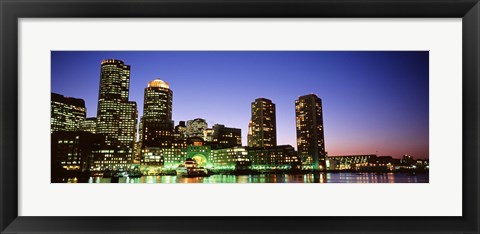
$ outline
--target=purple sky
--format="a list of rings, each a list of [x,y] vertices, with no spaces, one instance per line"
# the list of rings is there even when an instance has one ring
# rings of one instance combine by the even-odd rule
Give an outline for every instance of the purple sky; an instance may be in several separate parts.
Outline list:
[[[205,118],[210,126],[216,123],[242,129],[242,143],[246,145],[247,128],[251,113],[250,104],[255,98],[262,97],[270,99],[277,105],[277,144],[289,144],[296,147],[295,117],[294,102],[299,96],[312,93],[317,94],[323,101],[325,137],[325,146],[329,155],[368,154],[390,155],[397,158],[407,153],[417,158],[429,158],[429,111],[429,55],[427,51],[396,52],[377,52],[289,51],[132,51],[124,52],[102,51],[52,51],[52,91],[63,95],[85,99],[88,116],[93,118],[96,114],[101,60],[111,58],[119,59],[131,66],[130,101],[136,101],[139,108],[139,117],[143,112],[143,93],[148,81],[159,78],[169,83],[173,93],[173,118],[175,122],[197,118]]]

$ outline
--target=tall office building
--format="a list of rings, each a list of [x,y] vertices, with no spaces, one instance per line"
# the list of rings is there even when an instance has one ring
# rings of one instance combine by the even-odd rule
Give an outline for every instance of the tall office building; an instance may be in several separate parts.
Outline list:
[[[134,154],[137,119],[137,107],[135,102],[129,102],[129,95],[130,73],[130,65],[125,65],[123,61],[114,59],[106,59],[101,62],[100,81],[97,114],[96,133],[101,135],[105,138],[105,142],[107,146],[115,151],[113,157],[119,161],[119,163],[109,160],[110,156],[100,160],[101,165],[111,168],[122,167],[125,162],[130,162]]]
[[[300,96],[299,99],[295,101],[296,125],[297,145],[298,154],[305,166],[310,167],[314,169],[325,170],[325,162],[326,156],[325,152],[324,131],[323,123],[322,102],[320,98],[313,94]]]
[[[174,123],[172,119],[172,110],[173,92],[169,87],[168,83],[158,79],[156,79],[149,82],[148,85],[145,89],[144,96],[144,114],[141,120],[141,134],[142,149],[149,147],[170,147],[174,139]]]
[[[154,80],[150,81],[144,91],[144,113],[143,118],[151,118],[172,121],[172,110],[173,92],[169,88],[168,83],[159,79]]]
[[[119,125],[118,138],[120,146],[128,151],[126,152],[133,157],[136,146],[135,142],[137,137],[137,128],[136,128],[138,120],[138,114],[136,102],[124,102],[126,103],[121,103],[120,108],[120,118]]]
[[[251,118],[251,136],[247,139],[249,139],[248,145],[251,147],[272,147],[277,145],[276,136],[276,121],[275,104],[271,100],[263,98],[257,98],[251,105],[251,109],[252,113]]]
[[[85,120],[86,116],[86,112],[85,103],[83,99],[73,98],[69,97],[65,97],[62,95],[54,93],[51,93],[51,133],[58,131],[76,131],[80,128],[80,123]]]
[[[128,96],[130,76],[130,65],[125,65],[123,61],[114,59],[106,59],[101,62],[100,82],[97,113],[97,133],[105,135],[107,144],[112,145],[118,144],[119,131],[120,127],[120,116],[122,107],[120,106],[124,103],[128,102]]]

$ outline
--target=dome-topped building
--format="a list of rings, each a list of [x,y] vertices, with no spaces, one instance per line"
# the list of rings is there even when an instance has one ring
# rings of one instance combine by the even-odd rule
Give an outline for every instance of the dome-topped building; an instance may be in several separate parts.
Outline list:
[[[144,105],[144,117],[172,121],[172,104],[173,92],[169,88],[168,83],[162,80],[157,78],[149,82],[147,87],[145,88]]]
[[[153,87],[169,89],[169,84],[166,82],[158,78],[153,80],[148,83],[148,87]]]
[[[141,128],[140,132],[142,139],[142,148],[155,147],[170,147],[173,139],[173,135],[174,123],[172,119],[172,109],[173,91],[169,87],[168,83],[158,78],[149,82],[144,92],[144,99],[143,116],[141,120]]]

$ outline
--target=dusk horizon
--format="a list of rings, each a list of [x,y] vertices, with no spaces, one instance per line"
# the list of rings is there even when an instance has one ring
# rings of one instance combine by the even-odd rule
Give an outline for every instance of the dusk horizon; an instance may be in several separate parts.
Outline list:
[[[329,156],[372,154],[400,158],[404,155],[410,155],[417,159],[429,159],[429,51],[424,51],[153,51],[51,51],[51,92],[70,97],[84,99],[88,117],[96,117],[99,91],[101,61],[108,59],[118,59],[131,66],[129,100],[137,103],[138,119],[143,117],[144,91],[150,81],[160,79],[168,83],[173,93],[173,119],[175,123],[201,118],[206,120],[209,127],[218,124],[242,130],[242,145],[247,145],[248,126],[251,116],[251,104],[258,98],[269,98],[276,106],[277,145],[290,145],[297,149],[295,117],[295,100],[304,95],[315,94],[322,100],[323,120],[325,139],[325,150]]]

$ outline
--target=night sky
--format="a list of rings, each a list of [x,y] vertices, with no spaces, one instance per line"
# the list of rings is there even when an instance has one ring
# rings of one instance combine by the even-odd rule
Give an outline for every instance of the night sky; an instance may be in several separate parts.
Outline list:
[[[173,119],[177,125],[179,121],[200,118],[206,119],[209,127],[216,123],[242,129],[242,143],[246,146],[248,123],[251,115],[250,106],[254,99],[261,97],[270,99],[276,104],[277,128],[277,144],[290,144],[296,148],[295,115],[294,103],[299,96],[314,93],[322,99],[323,106],[325,137],[325,146],[329,155],[374,154],[392,156],[398,158],[407,153],[417,158],[429,158],[429,55],[427,51],[358,52],[308,51],[135,51],[122,52],[100,51],[52,51],[52,91],[66,96],[85,99],[88,117],[96,117],[101,60],[112,58],[122,60],[131,67],[130,100],[137,102],[139,117],[143,115],[143,97],[148,81],[159,78],[167,82],[173,91]]]

